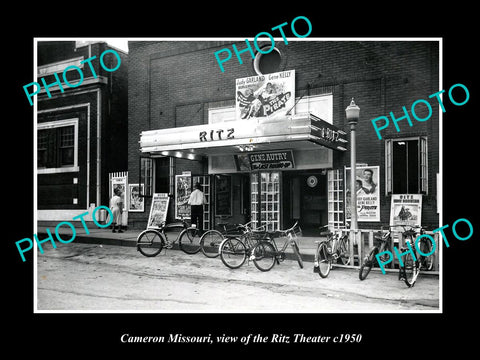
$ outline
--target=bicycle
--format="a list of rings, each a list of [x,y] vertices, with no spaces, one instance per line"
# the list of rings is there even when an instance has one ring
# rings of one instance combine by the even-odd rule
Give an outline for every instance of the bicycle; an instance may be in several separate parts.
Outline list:
[[[182,251],[188,254],[195,254],[200,251],[200,238],[199,230],[194,226],[189,226],[183,218],[179,221],[172,223],[163,222],[159,228],[148,228],[140,233],[137,238],[136,248],[141,254],[148,257],[152,257],[156,256],[161,252],[163,248],[170,249],[173,247],[174,243],[178,241],[179,247]],[[173,229],[182,229],[173,242],[170,242],[165,231]]]
[[[235,236],[244,234],[245,230],[245,227],[249,225],[250,223],[244,225],[240,224],[231,225],[231,224],[226,223],[224,224],[220,224],[218,225],[224,229],[220,230],[222,231],[214,229],[206,231],[202,236],[200,240],[200,245],[202,253],[206,256],[210,258],[214,258],[220,256],[220,246],[226,237],[227,236]]]
[[[270,271],[276,263],[278,264],[285,259],[285,251],[288,245],[291,245],[299,266],[301,268],[303,268],[303,262],[297,242],[297,235],[301,235],[301,228],[297,226],[298,224],[298,220],[291,228],[284,230],[279,230],[271,232],[267,232],[268,236],[268,240],[264,240],[257,243],[251,252],[250,260],[253,260],[255,266],[262,271]],[[279,251],[275,239],[277,237],[285,237],[286,239],[281,249]]]
[[[341,231],[334,232],[328,231],[319,234],[327,236],[326,240],[317,241],[317,247],[314,260],[314,266],[313,271],[319,274],[322,278],[326,278],[329,274],[333,266],[333,262],[337,263],[339,259],[343,265],[348,265],[350,262],[349,239],[348,233],[342,235]],[[328,227],[328,225],[320,226],[320,229]]]
[[[408,230],[403,231],[403,235],[405,239],[405,243],[410,243],[410,247],[402,247],[399,253],[403,253],[412,249],[412,252],[408,252],[405,256],[405,259],[402,261],[403,265],[399,265],[399,280],[403,280],[408,287],[413,287],[421,270],[425,270],[429,271],[433,269],[434,259],[434,255],[432,250],[433,246],[432,242],[423,237],[420,238],[419,243],[415,247],[415,241],[417,233],[413,228],[419,228],[418,234],[421,235],[425,234],[425,229],[417,225]],[[417,246],[418,246],[421,254],[429,254],[427,255],[419,255],[417,251]],[[414,255],[411,255],[413,251]]]
[[[219,248],[220,257],[224,265],[232,269],[236,269],[242,266],[250,255],[252,250],[257,244],[260,241],[264,241],[268,239],[268,234],[265,229],[266,228],[266,224],[259,227],[260,228],[253,229],[251,225],[255,222],[252,221],[239,227],[243,234],[239,235],[226,235]]]
[[[374,235],[375,246],[371,249],[369,253],[365,258],[360,268],[359,273],[359,280],[365,280],[368,275],[375,264],[379,265],[377,260],[376,255],[384,251],[391,248],[392,240],[391,236],[392,228],[399,225],[393,225],[395,226],[390,226],[388,231],[383,235],[383,227],[379,232]],[[381,256],[382,263],[386,260],[386,254]]]

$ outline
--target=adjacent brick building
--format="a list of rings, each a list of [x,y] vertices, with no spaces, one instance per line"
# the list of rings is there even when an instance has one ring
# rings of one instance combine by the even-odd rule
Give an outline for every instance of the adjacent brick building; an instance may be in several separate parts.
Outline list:
[[[71,220],[75,216],[92,207],[109,204],[108,172],[123,171],[127,169],[127,67],[127,54],[118,49],[113,49],[103,42],[53,41],[38,41],[37,58],[38,83],[43,78],[49,87],[50,98],[44,88],[37,96],[38,107],[37,118],[38,221],[48,221]],[[121,59],[120,67],[114,71],[106,71],[100,64],[101,55],[107,50],[114,50]],[[110,52],[101,59],[107,69],[114,69],[118,64],[118,59]],[[66,74],[67,82],[73,86],[65,84],[62,74],[68,66],[73,66]],[[55,72],[62,83],[63,93],[56,81]],[[83,61],[96,57],[88,63]],[[81,68],[81,73],[74,68]]]
[[[344,224],[345,196],[349,186],[345,180],[345,167],[350,166],[350,148],[348,142],[346,151],[327,149],[310,140],[273,142],[268,138],[253,137],[251,153],[270,151],[292,151],[294,165],[286,170],[262,172],[241,170],[235,163],[248,143],[222,141],[221,147],[209,148],[199,142],[189,147],[180,145],[181,139],[209,124],[215,132],[225,130],[232,124],[238,127],[241,120],[235,117],[236,79],[292,70],[295,74],[294,88],[296,103],[293,114],[305,113],[315,115],[346,134],[348,141],[350,132],[345,116],[345,109],[353,98],[361,109],[357,132],[357,164],[379,168],[379,220],[359,222],[359,228],[378,228],[389,224],[392,194],[422,194],[422,225],[432,228],[438,227],[437,198],[437,175],[439,171],[439,106],[429,95],[439,91],[439,42],[434,39],[427,41],[327,41],[313,39],[293,40],[286,45],[279,39],[275,44],[275,49],[268,55],[259,54],[252,46],[256,59],[252,59],[248,51],[241,53],[241,65],[232,49],[232,43],[242,50],[247,46],[243,41],[129,41],[128,104],[128,159],[129,183],[144,183],[145,211],[129,214],[129,225],[144,228],[148,217],[151,195],[157,192],[175,193],[176,177],[186,171],[203,184],[209,198],[209,205],[205,207],[205,226],[214,227],[218,222],[275,221],[275,227],[286,228],[298,219],[304,229],[315,231],[321,225],[328,224],[333,228]],[[409,111],[412,103],[419,99],[430,100],[433,111],[429,121],[418,122],[410,115],[414,126],[409,126],[406,120],[399,121],[400,133],[391,123],[379,140],[370,120],[393,112],[397,118],[404,116],[402,105]],[[223,64],[225,71],[221,71],[213,53],[223,48],[229,48],[233,55],[231,60]],[[226,209],[219,193],[225,190],[225,184],[230,197]],[[175,218],[175,197],[171,200],[168,218]],[[294,120],[287,115],[277,121],[279,126]],[[415,108],[418,117],[425,117],[426,107]],[[255,129],[267,129],[262,118]]]

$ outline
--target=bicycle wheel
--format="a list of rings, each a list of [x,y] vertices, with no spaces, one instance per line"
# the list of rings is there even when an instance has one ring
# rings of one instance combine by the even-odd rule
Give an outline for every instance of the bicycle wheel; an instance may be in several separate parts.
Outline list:
[[[179,237],[179,248],[184,252],[188,254],[195,254],[199,252],[201,248],[200,239],[201,239],[199,231],[195,228],[191,227],[182,231]]]
[[[405,259],[403,260],[404,266],[403,265],[404,273],[404,280],[405,284],[409,287],[413,287],[416,281],[419,271],[416,261],[414,261],[412,255],[409,253],[405,255]]]
[[[423,256],[419,255],[421,260],[422,266],[422,270],[432,271],[434,263],[435,256],[432,252],[432,254],[428,256]],[[424,254],[430,254],[432,251],[433,246],[431,242],[429,241],[420,241],[420,251]]]
[[[165,241],[165,236],[161,233],[154,230],[145,230],[138,235],[137,242],[137,250],[143,255],[149,257],[153,257],[159,254],[163,248]]]
[[[202,251],[204,255],[210,258],[214,258],[219,256],[219,249],[221,244],[224,239],[223,235],[219,231],[215,230],[209,230],[202,235],[200,242]]]
[[[366,257],[365,258],[363,263],[360,268],[359,273],[359,279],[362,280],[366,279],[376,260],[375,256],[378,252],[378,248],[374,247],[370,252],[368,256]]]
[[[316,258],[318,263],[319,274],[322,278],[326,278],[328,275],[331,269],[331,258],[328,253],[327,247],[327,243],[325,242],[321,242],[317,250]]]
[[[220,257],[223,263],[229,268],[234,269],[241,267],[245,261],[247,257],[247,253],[246,248],[242,241],[237,238],[226,238],[220,246]]]
[[[341,239],[339,241],[339,250],[338,248],[339,258],[342,265],[348,265],[350,262],[350,254],[349,243],[349,239],[348,235],[343,235]]]
[[[298,244],[294,241],[292,243],[293,251],[296,256],[298,263],[299,267],[303,269],[304,265],[303,266],[303,261],[300,253],[299,250]]]
[[[274,246],[270,242],[264,241],[260,241],[252,250],[252,256],[254,264],[257,269],[261,271],[268,271],[272,269],[275,264],[276,258],[276,251]]]

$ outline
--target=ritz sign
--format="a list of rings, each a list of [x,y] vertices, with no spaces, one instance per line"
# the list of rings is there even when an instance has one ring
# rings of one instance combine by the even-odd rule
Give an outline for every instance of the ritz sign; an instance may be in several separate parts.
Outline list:
[[[209,131],[200,131],[199,134],[199,141],[201,142],[219,140],[230,139],[234,139],[234,134],[235,130],[234,128],[230,128],[226,130],[226,131],[222,129],[215,130],[213,129]]]

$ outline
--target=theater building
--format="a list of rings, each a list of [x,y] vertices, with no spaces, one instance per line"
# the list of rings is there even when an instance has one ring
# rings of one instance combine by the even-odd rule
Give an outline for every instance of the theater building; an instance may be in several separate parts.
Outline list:
[[[43,85],[37,96],[37,183],[38,221],[44,224],[56,224],[61,220],[70,221],[74,217],[100,205],[107,205],[109,201],[109,172],[127,170],[127,67],[127,54],[100,41],[37,41],[37,82],[42,85],[42,78],[48,86],[48,93]],[[102,53],[110,50],[115,50],[121,60],[120,65],[117,70],[110,72],[101,67],[100,58],[107,69],[115,69],[119,61],[110,53],[102,57]],[[65,83],[63,73],[68,82],[71,86]]]
[[[424,226],[438,227],[439,121],[438,103],[432,103],[433,113],[428,121],[399,122],[400,132],[393,125],[382,131],[382,140],[378,138],[370,120],[393,112],[397,118],[404,116],[402,105],[408,110],[413,102],[439,91],[439,41],[435,39],[420,40],[342,41],[315,39],[290,40],[286,45],[280,38],[275,44],[259,42],[261,53],[252,46],[255,58],[247,51],[240,54],[242,63],[233,55],[231,61],[223,63],[225,71],[221,71],[213,53],[224,48],[246,49],[245,41],[212,41],[207,39],[191,41],[129,41],[128,148],[128,182],[141,184],[145,204],[144,211],[129,214],[129,226],[145,228],[148,218],[153,193],[172,193],[167,216],[169,220],[190,214],[185,202],[193,183],[201,182],[208,201],[204,208],[204,228],[212,228],[223,222],[242,223],[252,220],[274,229],[290,227],[295,221],[299,222],[305,234],[316,234],[320,225],[328,224],[331,229],[343,226],[349,218],[350,146],[350,128],[345,116],[345,110],[352,100],[360,107],[360,118],[356,127],[357,201],[359,228],[379,228],[391,222],[393,199],[420,201],[421,207],[403,207],[401,216],[418,218]],[[424,107],[415,108],[418,117],[425,117]]]

